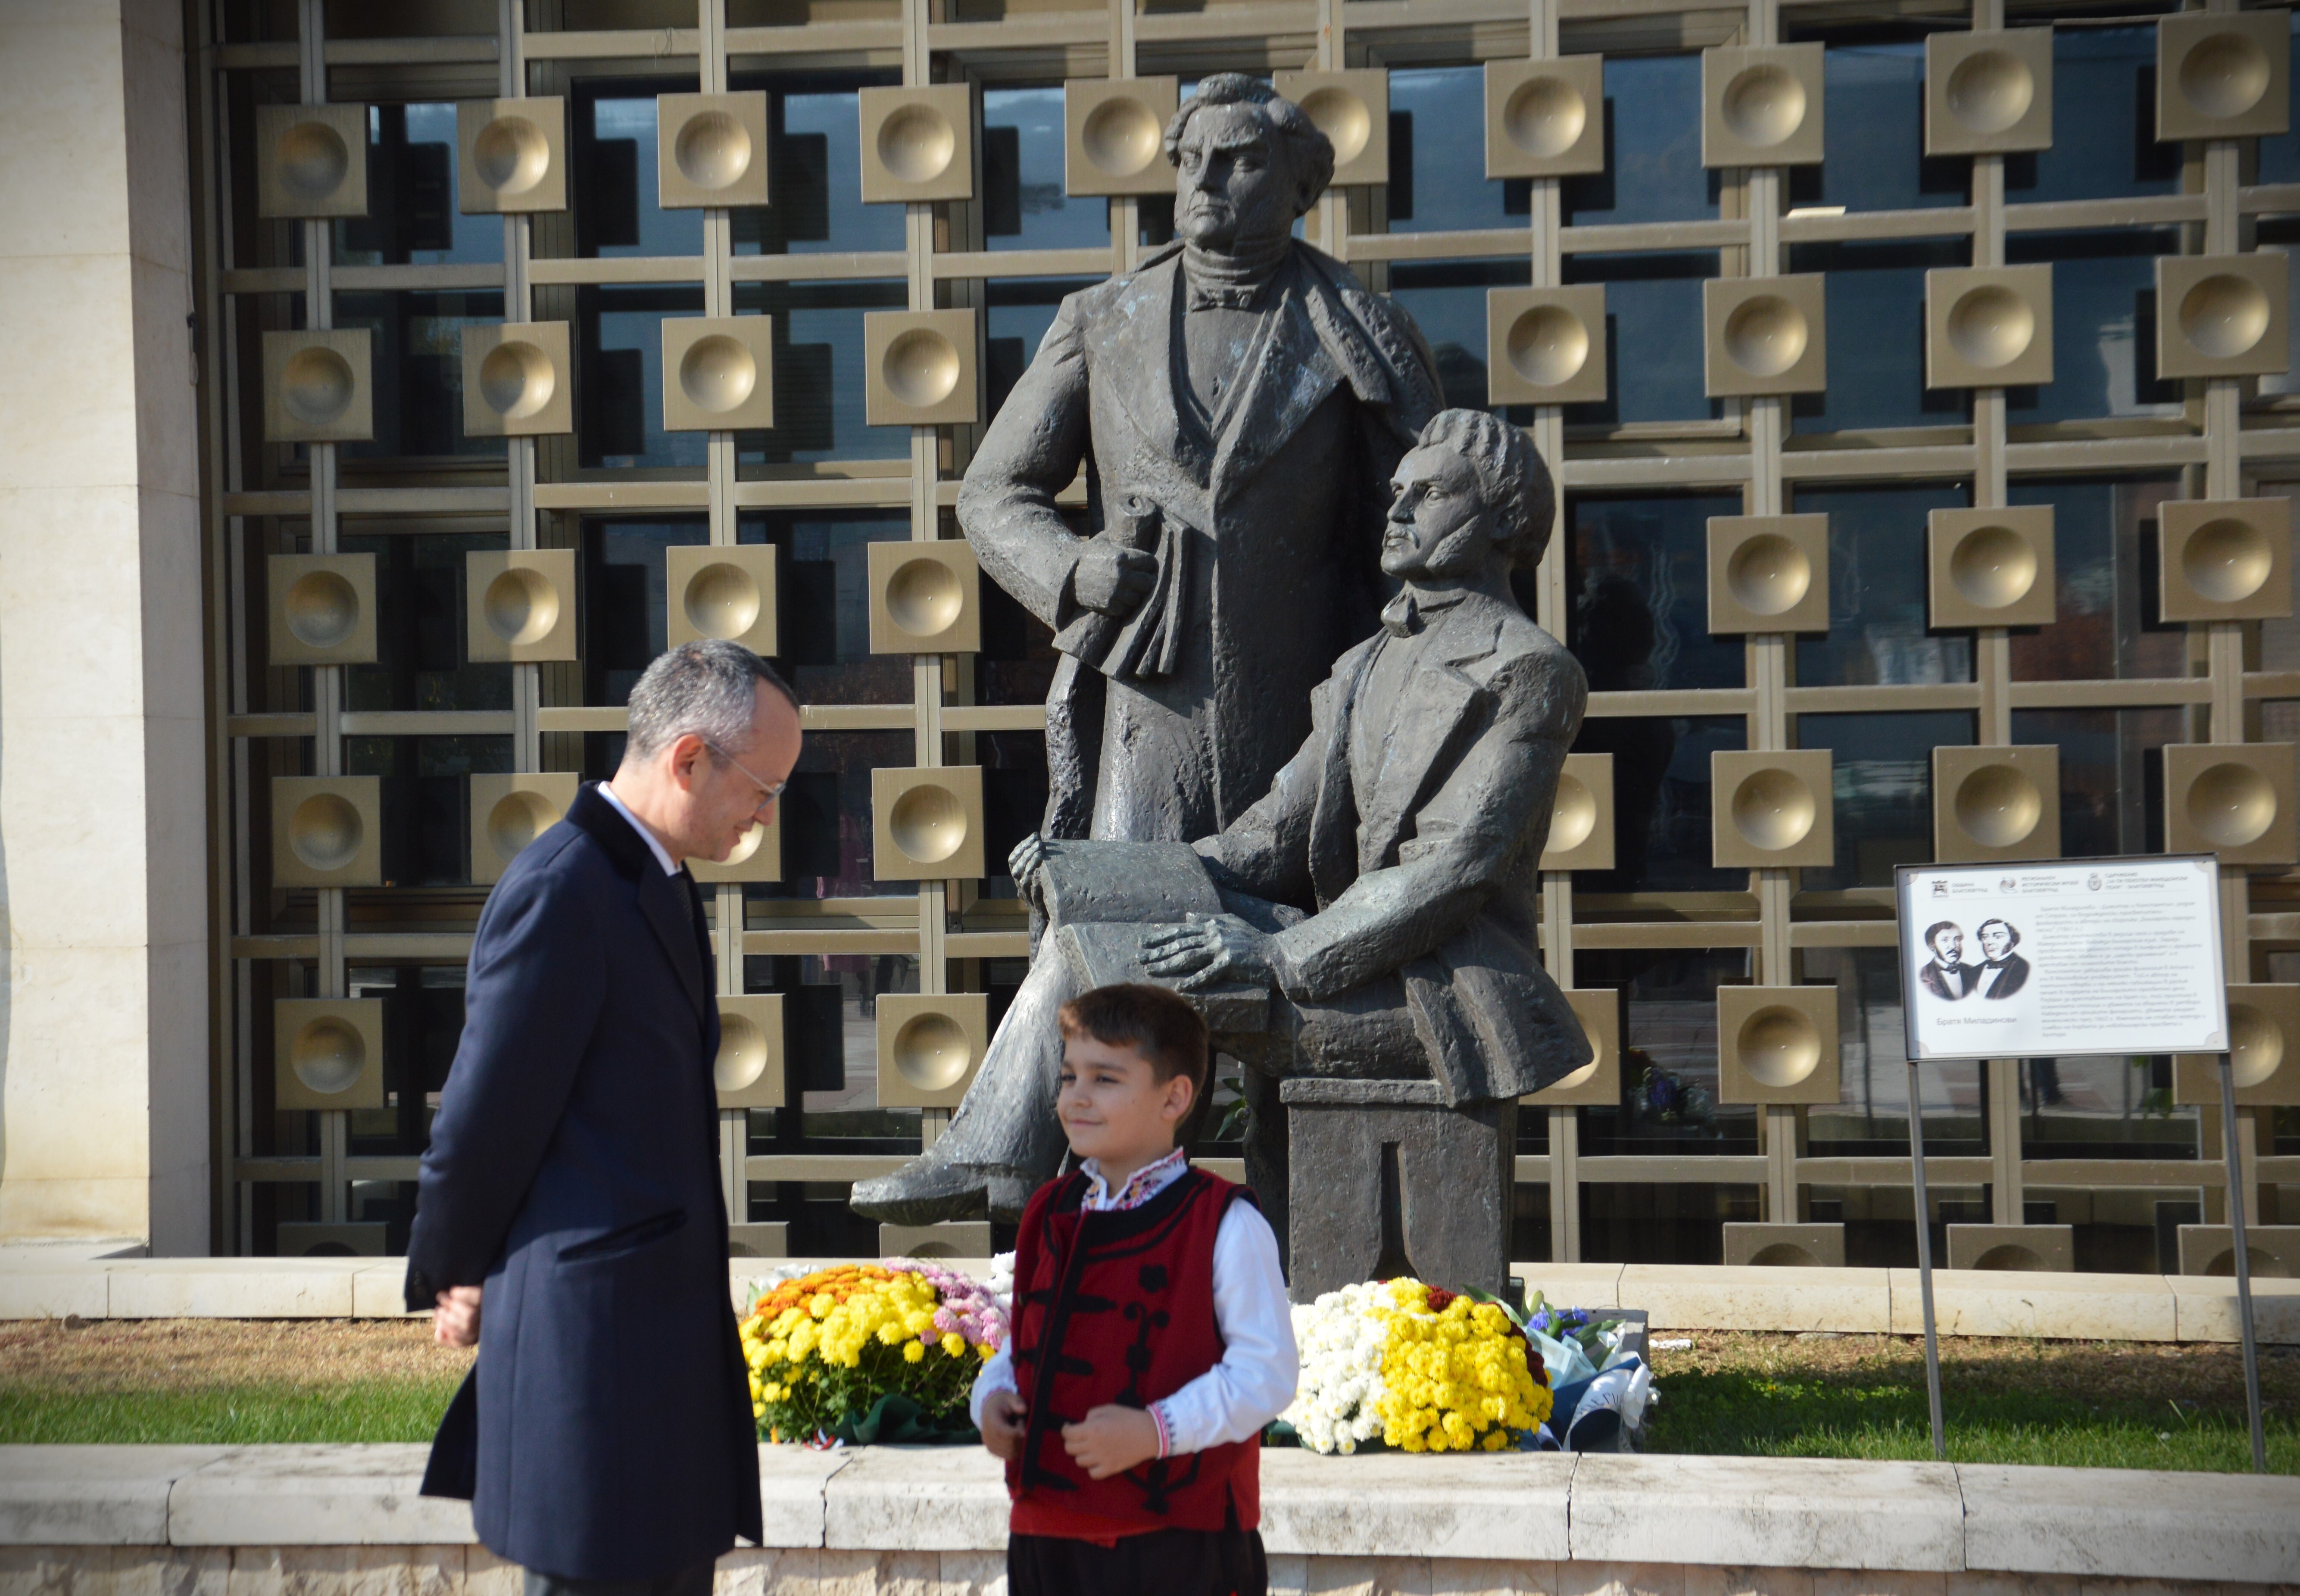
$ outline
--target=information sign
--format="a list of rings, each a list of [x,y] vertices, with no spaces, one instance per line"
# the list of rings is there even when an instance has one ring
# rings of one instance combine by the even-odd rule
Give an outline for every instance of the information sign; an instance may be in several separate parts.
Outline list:
[[[1896,870],[1907,1058],[1912,1061],[2224,1052],[2229,1047],[2216,860],[2209,854],[1904,868]]]

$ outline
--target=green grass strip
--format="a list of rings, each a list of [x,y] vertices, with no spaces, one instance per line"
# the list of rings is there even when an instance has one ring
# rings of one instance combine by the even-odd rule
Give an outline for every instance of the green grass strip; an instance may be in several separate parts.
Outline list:
[[[1925,1459],[1932,1456],[1921,1369],[1911,1380],[1863,1373],[1856,1384],[1845,1378],[1812,1379],[1739,1371],[1674,1371],[1659,1382],[1661,1400],[1647,1425],[1646,1451],[1750,1456]],[[2192,1403],[2091,1403],[2053,1392],[2012,1390],[1960,1401],[1945,1394],[1944,1413],[1950,1460],[1962,1462],[2232,1472],[2251,1468],[2249,1441],[2242,1412],[2200,1410]],[[2266,1414],[2270,1467],[2277,1473],[2300,1473],[2300,1432],[2291,1417]]]
[[[266,1385],[185,1391],[72,1392],[52,1389],[0,1389],[0,1443],[133,1443],[223,1444],[429,1442],[458,1383],[450,1380],[371,1382],[324,1386]]]

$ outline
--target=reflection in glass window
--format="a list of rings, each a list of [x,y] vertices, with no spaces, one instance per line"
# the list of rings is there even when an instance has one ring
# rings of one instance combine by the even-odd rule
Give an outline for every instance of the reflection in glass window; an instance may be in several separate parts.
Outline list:
[[[1706,528],[1709,518],[1742,512],[1738,495],[1635,498],[1575,497],[1570,501],[1569,578],[1577,599],[1568,639],[1596,692],[1738,687],[1744,684],[1744,645],[1738,637],[1711,637],[1707,628]]]
[[[1719,258],[1715,251],[1662,254],[1605,255],[1573,254],[1564,260],[1566,282],[1605,284],[1610,394],[1607,401],[1565,407],[1569,427],[1712,420],[1721,410],[1707,395],[1704,371],[1703,281],[1718,272]]]
[[[571,129],[571,205],[574,214],[578,256],[698,256],[702,248],[702,210],[661,207],[657,183],[656,93],[695,92],[696,81],[662,79],[635,88],[579,87],[568,102]]]
[[[2013,425],[2138,415],[2175,416],[2180,413],[2180,384],[2158,380],[2155,372],[2154,258],[2179,253],[2177,232],[2155,230],[2071,234],[2015,234],[2007,238],[2007,264],[2054,262],[2054,380],[2050,385],[2007,389],[2008,420]]]
[[[662,406],[662,323],[668,317],[699,317],[704,305],[700,286],[584,286],[578,289],[576,326],[580,462],[586,468],[704,468],[707,434],[665,429]]]
[[[1097,196],[1070,197],[1066,193],[1063,90],[1058,87],[985,89],[982,96],[983,134],[981,175],[984,235],[991,249],[1107,247],[1110,238],[1107,200]]]
[[[750,889],[755,897],[820,899],[915,894],[915,882],[879,881],[875,878],[871,772],[876,768],[909,768],[916,763],[912,734],[901,732],[813,732],[805,737],[799,761],[779,804],[783,854],[781,881]]]
[[[371,554],[377,564],[377,662],[344,667],[344,707],[350,711],[431,711],[504,710],[512,708],[510,665],[470,662],[466,656],[465,555],[471,552],[504,549],[509,540],[504,533],[462,535],[359,534],[349,529],[338,541],[341,553]]]
[[[1838,1106],[1812,1108],[1810,1116],[1810,1153],[1817,1157],[1907,1157],[1909,1082],[1897,952],[1888,948],[1804,949],[1800,955],[1804,982],[1834,985],[1838,991],[1841,1088]],[[1970,1063],[1920,1066],[1918,1087],[1929,1156],[1973,1156],[1986,1151],[1979,1066]],[[1896,1222],[1904,1233],[1912,1228],[1905,1213]]]
[[[1604,64],[1606,170],[1602,174],[1566,179],[1562,186],[1564,207],[1571,225],[1621,224],[1715,218],[1719,210],[1716,183],[1700,162],[1701,61],[1697,54],[1656,56],[1607,56]]]
[[[773,466],[812,461],[904,458],[910,450],[909,428],[897,426],[871,428],[865,420],[864,313],[906,308],[906,290],[903,282],[863,281],[738,284],[733,296],[738,313],[765,313],[774,318],[775,426],[771,430],[738,435],[738,464]]]
[[[665,550],[675,545],[701,545],[710,541],[706,517],[696,515],[648,520],[586,518],[581,529],[584,703],[597,706],[623,706],[641,673],[669,646]],[[621,756],[621,735],[594,734],[612,744],[602,750],[604,763],[592,766],[598,776],[608,776]]]
[[[911,523],[900,511],[827,510],[746,513],[738,534],[744,544],[771,544],[779,549],[778,662],[805,703],[909,703],[914,695],[912,660],[908,655],[871,654],[869,644],[868,544],[908,539]]]
[[[2258,163],[2256,181],[2262,185],[2300,182],[2300,121],[2296,121],[2284,134],[2258,139]],[[2291,14],[2292,37],[2288,47],[2291,62],[2300,68],[2300,12]]]
[[[2046,628],[2015,630],[2011,638],[2011,672],[2015,680],[2175,677],[2188,675],[2186,628],[2157,623],[2154,532],[2157,505],[2179,494],[2173,478],[2102,479],[2065,478],[2015,480],[2007,495],[2015,506],[2047,504],[2054,509],[2055,620]],[[2076,852],[2064,837],[2064,854]]]
[[[1493,287],[1523,287],[1529,281],[1529,268],[1523,259],[1467,262],[1395,263],[1391,270],[1390,296],[1415,320],[1436,359],[1446,405],[1481,410],[1488,408],[1486,293]]]
[[[1432,69],[1396,69],[1389,73],[1390,179],[1388,186],[1388,231],[1397,233],[1523,227],[1529,210],[1527,182],[1486,179],[1483,67],[1467,66]]]
[[[2173,1104],[2172,1060],[2167,1056],[2030,1060],[2021,1064],[2021,1156],[2026,1159],[2105,1158],[2196,1158],[2199,1153],[2199,1107]]]
[[[1794,245],[1788,253],[1790,272],[1824,272],[1825,324],[1838,335],[1827,340],[1827,392],[1792,396],[1792,430],[1797,434],[1962,423],[1970,416],[1967,389],[1929,390],[1925,372],[1925,272],[1930,268],[1966,266],[1971,256],[1968,241],[1946,239],[1923,243]]]
[[[1871,685],[1927,685],[1972,680],[1970,639],[1962,635],[1933,635],[1927,630],[1927,520],[1931,510],[1962,507],[1966,495],[1959,487],[1934,486],[1796,491],[1793,508],[1798,512],[1829,516],[1829,632],[1824,636],[1800,636],[1796,642],[1796,681],[1804,686]]]
[[[896,82],[896,75],[881,73],[846,78],[741,75],[732,82],[737,89],[767,88],[771,132],[770,204],[735,210],[730,221],[735,254],[898,251],[905,245],[903,206],[862,203],[858,87]]]
[[[2157,143],[2154,135],[2155,27],[2144,23],[2131,27],[2059,27],[2054,36],[2054,143],[2048,150],[2005,156],[2006,198],[2014,204],[2176,192],[2179,187],[2180,145]]]
[[[2053,744],[2058,746],[2062,857],[2074,858],[2159,852],[2162,844],[2162,749],[2166,743],[2189,741],[2179,709],[2160,708],[2131,710],[2042,710],[2013,711],[2011,735],[2015,744]]]
[[[346,461],[420,456],[504,456],[503,438],[468,437],[462,430],[461,338],[464,328],[503,321],[503,295],[498,292],[339,292],[335,295],[337,328],[371,329],[373,435],[371,440],[338,445]]]
[[[1712,950],[1613,950],[1577,952],[1574,960],[1576,987],[1625,989],[1621,1108],[1581,1110],[1580,1146],[1585,1154],[1755,1151],[1754,1110],[1718,1104],[1718,986],[1751,981],[1751,954],[1741,949]]]
[[[1814,203],[1862,212],[1965,204],[1971,162],[1963,158],[1928,160],[1921,155],[1924,50],[1921,39],[1832,46],[1823,54],[1826,161],[1821,167],[1792,170],[1790,204]],[[1818,198],[1810,202],[1803,189],[1814,185]]]
[[[468,777],[476,773],[499,773],[512,770],[510,736],[346,736],[342,742],[345,774],[379,777],[381,866],[386,887],[468,883]]]
[[[1831,750],[1835,854],[1831,867],[1805,869],[1802,885],[1810,891],[1892,886],[1895,866],[1932,860],[1930,749],[1970,745],[1975,741],[1975,718],[1967,711],[1879,714],[1798,714],[1795,736],[1800,748]]]
[[[370,106],[367,157],[369,201],[366,216],[335,220],[333,260],[338,265],[483,263],[501,262],[504,230],[499,215],[463,215],[459,209],[456,106],[450,103]]]
[[[995,417],[1038,352],[1063,298],[1100,280],[1093,278],[1008,278],[993,280],[987,285],[985,373],[986,417]]]

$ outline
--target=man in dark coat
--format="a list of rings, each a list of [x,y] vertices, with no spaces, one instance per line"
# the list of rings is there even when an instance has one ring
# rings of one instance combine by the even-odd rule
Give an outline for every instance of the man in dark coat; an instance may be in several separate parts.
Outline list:
[[[1976,932],[1986,960],[1979,968],[1973,986],[1985,1000],[2008,999],[2023,989],[2030,970],[2029,961],[2012,951],[2020,941],[2020,933],[2003,919],[1992,919],[1980,924]]]
[[[1258,798],[1309,729],[1309,695],[1345,648],[1373,630],[1384,590],[1377,559],[1389,473],[1441,403],[1434,362],[1410,317],[1290,231],[1331,180],[1333,147],[1300,109],[1256,79],[1226,72],[1205,78],[1167,129],[1164,148],[1177,169],[1176,243],[1124,276],[1070,296],[974,455],[959,497],[958,518],[986,572],[1054,631],[1063,654],[1047,703],[1048,836],[1184,842],[1221,830]],[[1046,1105],[1061,1053],[1052,1013],[1026,993],[994,1040],[984,1078],[1022,1085],[971,1091],[942,1141],[903,1171],[855,1187],[855,1209],[886,1221],[920,1225],[983,1211],[1011,1217],[1062,1151]],[[1054,501],[1086,468],[1104,528],[1091,539],[1074,536]]]
[[[528,1596],[561,1596],[590,1582],[618,1582],[618,1596],[707,1596],[716,1558],[762,1532],[755,1429],[729,1289],[727,1220],[718,1173],[713,1071],[720,1034],[709,935],[686,858],[723,859],[771,810],[801,746],[796,701],[765,663],[731,643],[688,644],[655,661],[630,694],[627,752],[612,783],[585,786],[566,817],[519,855],[487,900],[469,963],[465,1027],[424,1154],[409,1251],[408,1305],[434,1310],[438,1339],[481,1350],[441,1426],[423,1491],[471,1500],[477,1535],[493,1552],[526,1568]]]
[[[1961,1001],[1971,994],[1981,967],[1962,962],[1964,931],[1953,921],[1941,921],[1928,927],[1924,940],[1935,957],[1920,972],[1921,984],[1934,996],[1945,1001]]]

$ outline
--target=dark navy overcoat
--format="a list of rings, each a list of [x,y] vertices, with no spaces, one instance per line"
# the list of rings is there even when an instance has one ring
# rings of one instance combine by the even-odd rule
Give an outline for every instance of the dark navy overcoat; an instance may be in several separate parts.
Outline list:
[[[727,1218],[720,1185],[713,1076],[719,1027],[706,930],[690,876],[666,874],[631,824],[587,785],[565,818],[518,855],[486,902],[469,963],[466,1023],[423,1159],[409,1251],[408,1305],[426,1309],[447,1285],[485,1284],[479,1359],[435,1439],[425,1493],[470,1497],[479,1539],[501,1558],[564,1578],[627,1581],[656,1578],[709,1560],[761,1533],[756,1437],[729,1286]]]

